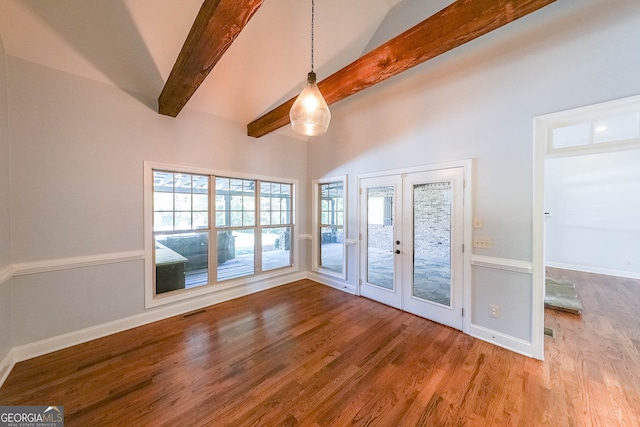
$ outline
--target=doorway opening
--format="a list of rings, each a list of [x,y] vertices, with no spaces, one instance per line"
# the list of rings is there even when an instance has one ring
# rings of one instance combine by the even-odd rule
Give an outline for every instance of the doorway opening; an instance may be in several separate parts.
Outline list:
[[[640,239],[640,219],[637,214],[640,202],[634,195],[639,193],[640,177],[635,159],[640,159],[640,95],[609,102],[543,116],[535,119],[533,243],[533,317],[534,357],[542,359],[544,354],[544,311],[546,267],[551,267],[640,279],[640,247],[636,244]]]

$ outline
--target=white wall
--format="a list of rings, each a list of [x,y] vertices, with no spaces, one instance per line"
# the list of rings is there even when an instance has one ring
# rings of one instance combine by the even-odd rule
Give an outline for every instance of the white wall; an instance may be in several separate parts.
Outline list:
[[[484,218],[484,229],[474,231],[474,235],[493,238],[493,250],[474,249],[474,254],[524,261],[532,261],[532,212],[533,120],[536,116],[640,93],[640,58],[635,41],[640,40],[640,3],[635,0],[559,1],[535,13],[332,106],[332,125],[326,136],[309,144],[308,173],[310,179],[349,174],[349,198],[348,238],[357,239],[357,174],[471,158],[475,158],[475,169],[473,210],[475,216]],[[478,267],[473,269],[471,317],[475,326],[526,342],[532,341],[532,275]],[[356,286],[357,251],[350,246],[348,254],[349,282]],[[488,304],[501,305],[501,318],[496,320],[488,317]]]
[[[5,356],[11,347],[10,285],[9,281],[5,281],[1,278],[6,274],[11,265],[11,253],[10,242],[11,228],[10,205],[10,155],[8,129],[7,82],[6,67],[6,57],[2,40],[0,36],[0,362]]]
[[[545,223],[545,254],[547,265],[631,277],[640,277],[640,167],[640,150],[547,159],[545,163],[545,210],[553,214]]]
[[[44,67],[9,56],[9,121],[11,128],[12,199],[11,208],[14,218],[12,229],[13,262],[18,265],[36,261],[143,250],[143,164],[144,160],[226,171],[298,179],[301,184],[306,182],[306,146],[299,141],[276,135],[257,140],[247,137],[244,124],[237,124],[186,108],[177,119],[159,115],[134,97],[115,87]],[[12,302],[14,347],[138,314],[144,312],[144,277],[143,260],[17,276],[12,280]],[[301,232],[306,234],[306,205],[301,203],[298,215]],[[302,270],[306,269],[306,244],[301,248]],[[301,199],[306,199],[306,186],[301,185]]]

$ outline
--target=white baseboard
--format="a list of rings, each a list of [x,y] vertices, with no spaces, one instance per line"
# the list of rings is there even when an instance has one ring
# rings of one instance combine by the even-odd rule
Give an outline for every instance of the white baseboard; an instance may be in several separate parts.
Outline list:
[[[148,310],[140,314],[75,331],[15,347],[11,351],[13,364],[56,351],[93,340],[167,318],[261,291],[306,278],[305,273],[296,273],[296,274],[228,289],[215,293],[170,305]]]
[[[331,287],[356,295],[356,291],[355,286],[343,280],[336,278],[331,277],[314,272],[306,272],[306,278]]]
[[[521,339],[504,334],[472,323],[467,332],[469,335],[482,340],[522,355],[533,358],[533,347],[532,343]]]
[[[14,352],[12,348],[0,362],[0,388],[12,370],[16,362],[15,363]]]
[[[584,272],[598,274],[627,278],[636,279],[640,279],[640,273],[636,272],[625,271],[603,268],[586,266],[562,263],[552,262],[547,261],[545,264],[546,267],[556,268]]]

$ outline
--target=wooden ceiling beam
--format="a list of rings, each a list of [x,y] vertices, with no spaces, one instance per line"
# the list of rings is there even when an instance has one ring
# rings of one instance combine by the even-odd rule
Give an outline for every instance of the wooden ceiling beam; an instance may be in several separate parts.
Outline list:
[[[449,6],[372,51],[320,82],[318,86],[326,101],[330,105],[457,47],[492,31],[552,3],[557,0],[458,0]],[[290,123],[289,111],[296,98],[294,97],[247,125],[248,136],[261,137]]]
[[[158,110],[160,114],[176,117],[254,14],[262,4],[264,0],[205,0],[194,22],[165,85],[158,99]]]

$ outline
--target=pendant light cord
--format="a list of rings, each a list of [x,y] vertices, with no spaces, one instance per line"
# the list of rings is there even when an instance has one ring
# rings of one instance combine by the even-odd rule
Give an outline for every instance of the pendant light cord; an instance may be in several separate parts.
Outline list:
[[[312,0],[311,3],[312,8],[311,12],[311,72],[314,72],[314,19],[315,13],[314,0]]]

